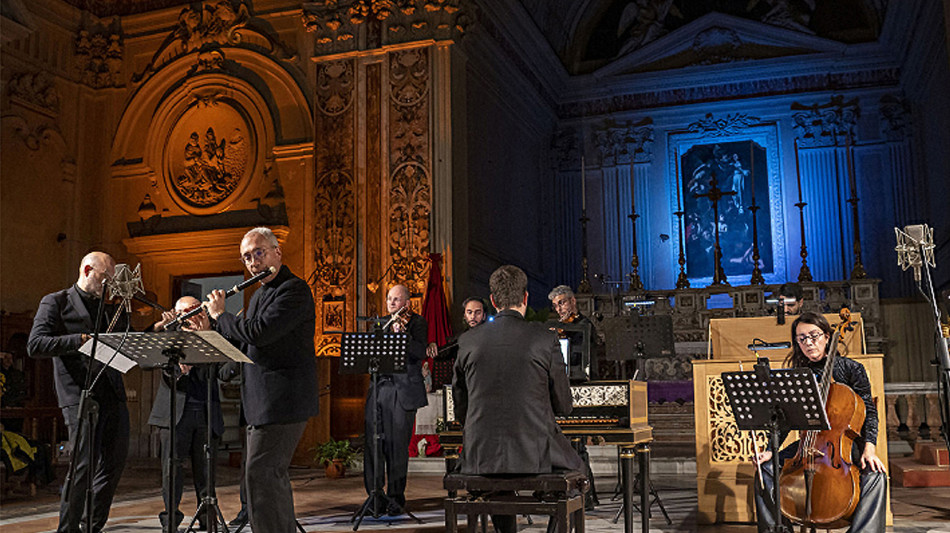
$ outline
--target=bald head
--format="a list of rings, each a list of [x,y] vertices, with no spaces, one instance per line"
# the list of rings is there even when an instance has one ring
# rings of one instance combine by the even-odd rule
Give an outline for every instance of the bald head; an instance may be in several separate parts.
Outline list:
[[[405,286],[400,284],[392,287],[389,291],[386,299],[387,309],[390,314],[394,313],[408,304],[410,294],[408,288]]]
[[[114,276],[115,268],[115,260],[108,254],[103,252],[95,251],[87,254],[82,260],[80,266],[79,277],[77,281],[77,286],[84,291],[101,297],[104,281]]]

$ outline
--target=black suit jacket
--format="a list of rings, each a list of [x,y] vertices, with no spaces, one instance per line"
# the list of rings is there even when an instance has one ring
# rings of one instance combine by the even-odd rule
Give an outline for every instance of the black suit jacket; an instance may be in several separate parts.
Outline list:
[[[82,344],[81,333],[91,334],[95,326],[95,316],[91,316],[84,304],[77,287],[73,287],[43,296],[35,316],[28,343],[28,354],[34,358],[53,358],[54,376],[59,407],[78,405],[86,379],[90,364],[95,373],[103,366],[78,351]],[[93,395],[102,405],[127,400],[121,372],[108,367],[94,388]],[[107,305],[101,328],[106,329],[110,319],[118,309],[114,306]],[[124,331],[127,319],[121,316],[114,331]]]
[[[582,470],[583,464],[556,423],[555,415],[568,415],[572,409],[572,400],[565,367],[555,333],[540,324],[526,322],[518,311],[504,309],[495,319],[463,334],[459,340],[459,353],[454,370],[453,398],[456,416],[464,425],[461,472],[475,474],[530,474],[551,472],[555,468]]]
[[[279,423],[284,424],[304,421],[318,413],[318,385],[314,343],[315,325],[314,303],[309,286],[283,265],[276,277],[258,289],[251,298],[244,316],[239,317],[229,313],[222,313],[217,319],[215,329],[238,345],[255,364],[245,364],[243,369],[242,400],[247,423],[253,426]]]
[[[407,324],[406,329],[409,335],[407,350],[406,373],[392,374],[392,379],[397,391],[397,396],[400,406],[405,410],[413,410],[428,405],[425,385],[421,370],[423,362],[426,358],[427,334],[427,323],[421,315],[413,314]],[[386,316],[380,320],[384,323],[388,322],[391,316]]]
[[[190,383],[198,384],[203,392],[210,377],[214,380],[212,384],[212,432],[220,437],[224,430],[223,417],[221,411],[216,372],[218,365],[214,364],[195,365],[188,374],[181,375],[177,381],[176,392],[176,414],[175,419],[176,427],[182,416],[187,398],[186,391]],[[159,427],[169,428],[169,384],[170,378],[163,374],[159,386],[147,424]]]

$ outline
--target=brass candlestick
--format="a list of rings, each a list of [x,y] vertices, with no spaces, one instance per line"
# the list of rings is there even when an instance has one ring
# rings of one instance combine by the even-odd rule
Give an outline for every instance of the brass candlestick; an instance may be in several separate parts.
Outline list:
[[[683,218],[685,214],[682,204],[681,197],[681,186],[679,172],[679,160],[678,151],[674,151],[675,169],[675,178],[677,197],[677,211],[673,213],[678,219],[679,254],[678,259],[679,269],[679,273],[676,284],[676,289],[687,289],[691,287],[685,271],[685,266],[686,262],[684,248],[684,233]]]
[[[798,193],[798,201],[795,205],[799,210],[801,243],[800,256],[802,261],[798,279],[799,282],[809,282],[813,280],[810,270],[807,264],[807,257],[808,255],[806,243],[805,227],[803,211],[807,203],[803,202],[802,185],[800,173],[799,155],[798,140],[796,137],[794,144],[796,170]]]
[[[863,265],[861,252],[858,201],[854,163],[854,153],[852,139],[850,132],[847,139],[847,154],[849,181],[851,195],[847,202],[851,207],[854,232],[853,248],[854,256],[854,264],[851,273],[851,279],[863,279],[868,277]]]
[[[753,250],[752,257],[754,265],[750,282],[751,285],[760,285],[765,283],[759,264],[760,256],[758,244],[757,223],[757,212],[760,207],[756,204],[755,187],[754,146],[750,142],[750,178],[752,194],[751,195],[752,202],[749,208],[752,215]]]

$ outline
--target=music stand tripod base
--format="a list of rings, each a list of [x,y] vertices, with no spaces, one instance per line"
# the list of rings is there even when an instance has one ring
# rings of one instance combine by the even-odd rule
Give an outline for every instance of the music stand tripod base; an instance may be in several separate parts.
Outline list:
[[[381,488],[382,484],[377,482],[384,471],[380,463],[380,453],[379,444],[382,437],[378,430],[378,423],[381,415],[376,397],[378,390],[380,374],[406,373],[406,352],[408,344],[408,334],[404,332],[396,333],[387,333],[380,330],[372,332],[346,332],[342,334],[340,374],[369,374],[371,382],[371,397],[374,407],[372,453],[375,479],[373,485],[373,490],[357,512],[352,516],[350,522],[355,523],[352,531],[357,531],[365,515],[370,514],[377,520],[381,515],[379,502],[387,511],[392,505],[422,525],[423,522],[397,502],[388,497]]]

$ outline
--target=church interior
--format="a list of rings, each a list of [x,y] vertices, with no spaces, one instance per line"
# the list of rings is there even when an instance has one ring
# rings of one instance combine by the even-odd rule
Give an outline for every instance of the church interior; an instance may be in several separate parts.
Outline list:
[[[856,316],[847,354],[866,366],[877,405],[894,502],[887,510],[893,531],[947,531],[931,525],[950,520],[948,497],[914,530],[897,509],[921,494],[938,503],[950,490],[934,342],[934,327],[950,338],[950,0],[0,0],[0,347],[26,377],[24,397],[14,406],[3,397],[3,418],[25,419],[24,434],[48,445],[55,464],[66,436],[49,361],[27,357],[26,340],[42,296],[71,285],[83,255],[97,249],[140,269],[145,298],[170,308],[179,297],[232,286],[246,277],[237,246],[249,228],[269,226],[280,241],[284,264],[309,285],[315,302],[320,413],[310,419],[292,460],[296,468],[315,468],[314,447],[328,440],[361,437],[368,377],[340,372],[341,333],[363,329],[365,317],[386,315],[386,287],[403,283],[418,314],[431,298],[441,298],[448,315],[448,336],[463,331],[462,301],[488,297],[490,273],[503,264],[518,265],[528,275],[529,313],[539,320],[554,318],[548,293],[567,284],[601,336],[621,316],[669,317],[671,350],[635,356],[638,379],[646,382],[654,468],[676,473],[691,498],[673,530],[753,522],[751,454],[758,438],[738,431],[722,386],[722,373],[751,369],[757,354],[729,336],[790,340],[774,300],[785,282],[800,283],[806,310],[835,315],[845,306]],[[131,420],[129,460],[158,467],[159,433],[147,421],[160,381],[158,373],[136,367],[123,374]],[[226,428],[220,457],[240,456],[239,385],[221,386]],[[922,226],[931,254],[913,269],[901,251],[901,232]],[[35,531],[25,517],[33,494],[4,501],[0,524]],[[617,474],[617,449],[592,443],[594,466]],[[160,312],[136,302],[132,326],[140,331],[160,318]],[[228,300],[239,311],[251,298],[250,289]],[[428,498],[442,497],[440,478],[430,478]],[[617,362],[614,378],[633,379],[625,364]],[[652,526],[668,527],[655,510]]]

